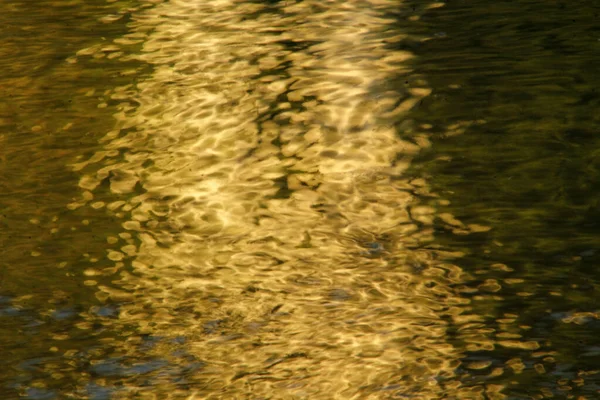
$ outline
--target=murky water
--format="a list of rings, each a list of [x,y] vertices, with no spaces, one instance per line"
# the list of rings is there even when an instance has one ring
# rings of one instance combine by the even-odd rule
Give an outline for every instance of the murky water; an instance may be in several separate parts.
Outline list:
[[[503,392],[510,398],[597,398],[600,394],[598,346],[598,281],[597,173],[598,79],[597,71],[600,37],[596,23],[600,10],[595,3],[548,3],[530,0],[489,8],[480,1],[458,3],[434,10],[410,28],[418,32],[435,30],[446,35],[411,48],[415,53],[415,73],[426,75],[433,93],[412,116],[429,126],[433,145],[414,162],[412,173],[429,181],[433,190],[452,203],[438,211],[451,213],[464,224],[474,223],[491,226],[493,230],[477,235],[461,235],[460,228],[440,222],[436,227],[436,243],[466,252],[460,266],[477,277],[470,287],[485,287],[491,278],[501,285],[487,295],[477,292],[470,296],[475,311],[484,318],[486,327],[497,331],[504,326],[524,328],[513,336],[525,341],[538,341],[540,349],[530,352],[494,348],[490,351],[469,350],[465,360],[486,359],[494,366],[507,365],[502,375],[495,377],[472,373],[471,382],[501,382],[506,385]],[[463,135],[454,135],[454,129],[464,129]]]
[[[594,231],[582,233],[575,253],[554,233],[535,243],[544,212],[559,212],[554,203],[524,209],[512,184],[553,163],[552,154],[521,150],[536,139],[518,133],[546,131],[529,92],[541,93],[553,75],[530,76],[547,65],[524,64],[524,81],[536,83],[516,98],[526,100],[511,125],[502,123],[515,108],[472,107],[482,95],[488,98],[510,68],[491,56],[498,73],[474,55],[473,28],[455,21],[475,21],[486,6],[388,1],[156,1],[80,1],[16,2],[3,6],[3,97],[0,144],[2,251],[0,286],[0,393],[6,398],[195,399],[484,399],[594,396],[594,329],[593,274],[571,276],[558,266],[549,273],[542,262],[549,253],[568,265],[594,258]],[[509,176],[494,175],[503,161],[485,147],[536,168],[512,170]],[[568,340],[575,325],[587,341],[574,352],[589,361],[575,361]],[[532,186],[539,194],[523,193],[523,199],[546,199],[544,178],[534,173]],[[480,144],[496,129],[516,132],[505,143]],[[568,279],[577,299],[552,281]],[[565,162],[575,159],[575,151],[562,150]],[[513,10],[508,8],[488,17],[492,20]],[[592,111],[579,111],[593,124]],[[509,34],[493,43],[511,43]],[[545,256],[531,257],[530,246]]]

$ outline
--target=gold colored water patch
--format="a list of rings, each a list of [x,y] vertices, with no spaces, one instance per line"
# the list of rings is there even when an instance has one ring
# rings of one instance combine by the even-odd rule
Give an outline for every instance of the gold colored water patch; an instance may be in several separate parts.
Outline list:
[[[424,204],[422,198],[435,198],[423,180],[410,181],[402,176],[415,154],[430,144],[423,134],[415,141],[405,139],[395,126],[430,90],[424,85],[399,92],[398,88],[380,90],[391,79],[410,72],[405,63],[411,54],[386,47],[398,39],[387,11],[402,6],[394,1],[291,1],[270,5],[230,0],[207,1],[173,0],[133,14],[130,37],[114,41],[142,40],[140,52],[122,55],[121,59],[139,59],[154,66],[154,72],[131,87],[116,88],[108,97],[123,102],[115,116],[117,126],[102,139],[104,150],[74,167],[82,173],[80,185],[87,193],[108,189],[117,197],[106,209],[123,219],[123,236],[107,238],[114,247],[107,255],[106,274],[114,274],[113,286],[99,285],[98,298],[120,303],[119,324],[129,331],[120,352],[139,358],[138,338],[144,335],[186,339],[188,351],[204,363],[203,367],[187,374],[183,385],[155,374],[150,389],[144,389],[139,376],[124,377],[124,398],[153,393],[159,398],[198,398],[207,399],[264,398],[290,399],[469,398],[502,398],[497,387],[462,387],[455,372],[463,352],[447,338],[448,325],[465,317],[469,302],[453,287],[467,278],[453,262],[455,256],[423,247],[433,239],[434,200]],[[146,352],[168,358],[169,347],[158,347]],[[79,56],[118,49],[106,46],[80,52]],[[468,230],[451,215],[443,215],[449,222]],[[469,367],[482,370],[489,366],[480,362]],[[84,198],[72,208],[88,204]]]

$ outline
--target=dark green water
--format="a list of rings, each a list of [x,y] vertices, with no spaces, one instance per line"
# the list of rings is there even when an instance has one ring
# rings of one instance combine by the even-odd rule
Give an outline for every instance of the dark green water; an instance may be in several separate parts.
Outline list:
[[[473,381],[486,380],[511,383],[504,392],[512,398],[537,398],[540,394],[560,398],[595,398],[600,395],[600,377],[595,373],[600,361],[600,325],[598,317],[600,267],[599,236],[600,142],[598,108],[600,104],[600,30],[598,26],[600,7],[594,2],[527,1],[491,3],[479,1],[449,1],[446,6],[429,12],[419,23],[418,32],[444,32],[438,39],[422,43],[406,43],[417,56],[416,71],[426,77],[434,92],[415,112],[419,121],[430,124],[434,139],[432,149],[422,153],[413,170],[414,175],[428,177],[433,188],[452,203],[446,208],[465,224],[474,223],[494,227],[490,232],[465,236],[452,234],[453,227],[439,222],[436,233],[437,243],[468,253],[460,265],[477,275],[481,284],[488,279],[517,279],[516,283],[504,285],[493,299],[480,299],[480,309],[487,317],[487,327],[496,330],[497,322],[506,312],[518,316],[515,323],[531,327],[522,333],[524,337],[544,343],[541,350],[555,351],[554,361],[540,374],[533,367],[542,357],[511,351],[471,352],[467,358],[491,358],[496,365],[520,357],[527,367],[519,374],[492,378],[473,376]],[[588,313],[578,321],[565,323],[565,319],[578,313]],[[512,271],[502,272],[490,266],[496,263],[506,264]],[[454,136],[453,132],[461,123],[462,134]]]
[[[89,395],[93,398],[106,398],[92,384],[79,393],[74,389],[79,379],[89,371],[89,360],[76,360],[81,355],[98,348],[98,338],[104,334],[99,328],[92,334],[74,327],[83,320],[79,313],[92,307],[100,313],[112,314],[111,305],[101,305],[84,283],[82,271],[92,258],[102,256],[106,246],[105,233],[116,230],[117,221],[92,215],[88,210],[71,211],[65,206],[81,195],[77,187],[78,177],[68,165],[83,157],[88,157],[97,149],[98,141],[114,124],[110,110],[97,107],[104,91],[116,85],[130,83],[131,77],[122,77],[123,67],[101,58],[71,62],[75,53],[83,48],[125,34],[128,15],[125,11],[120,24],[107,24],[98,19],[134,6],[134,2],[85,1],[11,1],[0,4],[1,43],[0,74],[0,273],[0,399],[28,398],[39,399]],[[70,359],[63,356],[61,351],[72,350]],[[130,68],[139,68],[139,64],[131,63]]]
[[[156,181],[180,179],[189,187],[198,178],[166,174],[159,168],[178,169],[177,158],[189,161],[187,136],[168,143],[145,141],[145,132],[158,126],[149,97],[165,108],[196,90],[203,95],[254,92],[261,135],[275,121],[282,126],[297,123],[294,117],[277,117],[290,107],[300,121],[310,119],[299,112],[314,106],[291,99],[288,91],[271,99],[258,81],[265,76],[302,77],[298,64],[310,74],[330,67],[319,63],[321,54],[340,52],[338,45],[304,53],[306,47],[329,42],[320,36],[330,30],[337,39],[349,34],[327,18],[319,23],[294,30],[313,14],[317,23],[326,6],[311,5],[310,12],[293,8],[285,13],[291,20],[264,32],[288,32],[292,39],[251,40],[248,59],[282,49],[298,55],[245,81],[219,77],[244,76],[220,67],[245,56],[215,50],[213,87],[195,86],[193,80],[167,80],[152,87],[164,65],[193,77],[195,66],[176,65],[180,59],[111,56],[117,50],[95,51],[74,56],[82,49],[109,44],[134,29],[161,37],[171,23],[191,21],[191,31],[210,24],[201,34],[215,39],[212,46],[244,47],[213,33],[284,11],[283,3],[225,9],[195,23],[192,0],[189,16],[176,9],[169,15],[169,2],[117,1],[8,1],[0,6],[0,399],[137,398],[594,399],[600,396],[600,7],[591,2],[525,1],[490,3],[484,1],[448,1],[444,6],[427,10],[419,3],[388,4],[381,13],[393,20],[384,34],[368,19],[363,26],[379,35],[408,34],[405,40],[387,40],[384,48],[391,53],[402,50],[415,56],[406,62],[410,71],[383,74],[384,80],[370,86],[374,94],[386,98],[391,91],[410,98],[409,89],[426,87],[433,90],[402,116],[381,117],[399,136],[422,147],[402,176],[392,171],[392,183],[414,196],[413,203],[436,208],[432,225],[415,221],[417,235],[392,230],[382,233],[344,209],[344,196],[310,206],[328,217],[310,231],[302,219],[286,219],[271,232],[256,225],[255,232],[192,236],[205,227],[183,212],[199,205],[186,200],[171,206],[169,190],[157,189]],[[409,304],[423,298],[424,310],[438,310],[444,325],[444,343],[431,339],[438,334],[435,317],[395,340],[407,348],[395,376],[363,381],[348,373],[348,382],[360,382],[359,392],[291,391],[323,372],[366,364],[375,374],[390,368],[371,348],[332,365],[304,342],[330,340],[329,330],[354,338],[339,347],[378,342],[393,329],[377,327],[369,316],[410,321],[408,309],[386,309],[386,301],[399,302],[385,283],[405,277],[389,270],[409,265],[418,288],[400,286]],[[149,193],[149,201],[171,211],[143,233],[159,238],[164,219],[173,218],[164,232],[180,231],[149,253],[161,266],[168,253],[181,260],[168,274],[155,271],[161,267],[150,266],[151,274],[137,266],[143,258],[114,263],[113,239],[138,248],[144,237],[122,235],[130,214],[108,211],[102,205]],[[114,152],[96,170],[117,164],[122,170],[136,170],[135,154],[148,154],[139,183],[130,193],[110,187],[118,170],[89,192],[79,186],[83,175],[72,164],[91,159],[98,151]],[[437,297],[423,289],[436,286],[428,281],[421,286],[419,271],[438,265],[431,261],[444,251],[465,254],[451,261],[471,277],[439,281],[440,304],[469,304],[462,320],[427,302]],[[131,84],[142,93],[127,104],[149,118],[148,127],[125,127],[119,135],[125,144],[101,145],[101,139],[115,129],[115,116],[124,100],[114,96],[115,88]],[[306,181],[300,167],[286,169],[284,177],[273,178],[275,189],[261,206],[273,221],[292,212],[289,203],[272,212]],[[245,269],[217,265],[207,273],[203,268],[188,270],[195,261],[188,248],[199,248],[204,259],[222,251],[255,256],[255,280],[244,277]],[[411,375],[420,375],[410,360],[435,364],[448,344],[457,351],[448,357],[453,378],[445,370],[429,382],[437,382],[435,391]],[[353,282],[320,269],[305,274],[288,256],[307,264],[360,264]],[[213,114],[223,119],[244,114],[243,100],[216,103]],[[216,283],[187,292],[176,284],[223,275],[231,286],[225,290]],[[357,331],[325,324],[317,317],[365,320]],[[387,206],[386,187],[356,185]],[[340,213],[351,222],[349,240],[333,229]],[[302,244],[287,247],[283,229],[301,232]],[[260,259],[266,252],[286,268],[282,276]],[[125,55],[140,54],[145,43],[118,44]],[[318,177],[323,194],[346,190]],[[305,100],[344,107],[319,92]],[[165,6],[161,22],[142,10]],[[347,119],[332,116],[326,123],[329,133]],[[230,160],[211,159],[226,166],[214,176],[225,181]],[[321,166],[331,166],[332,150],[320,151]],[[166,113],[163,119],[178,128],[180,112]],[[251,199],[262,196],[262,189],[237,189]],[[343,95],[362,80],[332,87]],[[232,373],[223,366],[239,355],[239,368]],[[355,209],[378,210],[377,201],[357,204]],[[334,342],[322,346],[322,353],[338,355]],[[280,282],[300,281],[298,295]],[[299,252],[321,245],[328,255]],[[313,312],[305,298],[326,306]],[[255,308],[268,307],[268,317],[257,317]],[[256,238],[238,245],[235,234]],[[182,93],[170,96],[167,88],[182,86]],[[285,150],[285,134],[272,142]],[[265,369],[255,372],[254,353]],[[377,146],[372,151],[384,159],[388,155]],[[373,215],[396,218],[385,209]],[[104,296],[102,291],[119,290],[120,295]],[[363,247],[360,257],[343,258]],[[182,54],[189,36],[181,35]],[[163,153],[176,155],[166,164]],[[205,223],[219,219],[204,214]],[[371,179],[377,172],[360,173]]]

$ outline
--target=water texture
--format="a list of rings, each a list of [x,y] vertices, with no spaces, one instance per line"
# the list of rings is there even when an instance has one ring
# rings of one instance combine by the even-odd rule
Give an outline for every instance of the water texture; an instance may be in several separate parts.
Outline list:
[[[378,398],[383,395],[439,398],[453,383],[460,350],[445,340],[447,325],[462,319],[466,303],[450,286],[462,279],[462,270],[451,262],[455,256],[420,247],[432,239],[428,225],[435,210],[418,199],[428,194],[426,182],[405,180],[401,174],[428,139],[404,140],[392,125],[430,91],[424,82],[417,82],[402,92],[385,89],[385,82],[409,73],[402,63],[412,55],[404,51],[390,51],[387,45],[401,39],[385,14],[398,3],[286,3],[271,5],[231,2],[188,2],[164,2],[135,17],[124,40],[143,41],[140,52],[127,57],[153,65],[153,73],[135,85],[118,87],[106,97],[120,101],[116,127],[101,140],[104,149],[72,167],[81,172],[82,199],[68,206],[103,208],[102,202],[87,201],[85,193],[108,191],[120,198],[105,206],[123,220],[123,230],[106,256],[113,263],[92,270],[95,275],[111,274],[130,262],[109,285],[98,285],[97,298],[122,302],[116,324],[132,325],[136,334],[186,339],[186,350],[203,364],[181,383],[158,375],[151,379],[151,391],[201,398],[269,397],[292,398]],[[129,393],[145,393],[138,376],[122,377]],[[138,358],[139,347],[122,346],[130,358]],[[101,47],[80,50],[78,58],[93,56]]]
[[[487,108],[478,103],[509,67],[488,68],[472,56],[482,5],[401,2],[389,0],[244,2],[235,0],[90,1],[15,2],[5,6],[4,64],[0,79],[5,101],[0,107],[1,240],[0,301],[0,394],[9,399],[482,399],[574,397],[578,386],[581,397],[596,394],[593,362],[576,365],[565,357],[568,344],[547,330],[548,317],[557,323],[556,333],[596,321],[595,308],[582,308],[586,295],[562,308],[534,302],[545,282],[519,246],[528,238],[511,241],[519,223],[537,221],[535,214],[520,214],[522,202],[503,209],[494,199],[515,196],[513,189],[473,200],[473,194],[493,192],[475,172],[502,164],[483,165],[498,149],[510,159],[518,154],[518,139],[479,152],[483,133],[501,127],[543,129],[526,111],[502,126],[512,108]],[[591,340],[579,354],[593,361],[599,348]],[[579,258],[594,257],[592,232]],[[499,7],[487,17],[494,21],[515,9]],[[543,287],[550,297],[561,298],[561,289]],[[534,320],[542,308],[546,314],[540,328]],[[544,69],[531,60],[522,71]],[[498,226],[516,213],[515,225]],[[451,52],[450,39],[466,61]],[[533,100],[525,91],[514,99]]]

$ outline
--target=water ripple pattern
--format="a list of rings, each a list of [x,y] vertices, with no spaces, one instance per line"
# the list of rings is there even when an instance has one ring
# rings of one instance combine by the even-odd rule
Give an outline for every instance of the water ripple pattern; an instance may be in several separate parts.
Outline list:
[[[131,16],[130,33],[111,45],[83,49],[72,61],[104,52],[123,62],[134,59],[151,65],[154,71],[106,94],[107,104],[117,104],[116,127],[102,139],[103,150],[73,166],[81,175],[82,196],[67,207],[94,207],[122,218],[123,233],[107,238],[112,249],[86,274],[111,277],[111,284],[98,284],[97,298],[118,304],[118,318],[103,321],[128,331],[123,342],[113,341],[121,357],[168,353],[168,345],[143,347],[141,338],[162,337],[182,342],[199,363],[175,380],[161,362],[111,369],[122,378],[121,398],[271,399],[502,398],[496,385],[472,388],[461,384],[456,372],[463,350],[447,336],[450,325],[461,324],[474,342],[487,340],[468,330],[478,321],[454,287],[468,278],[454,262],[459,255],[432,247],[435,197],[423,179],[408,180],[402,176],[413,156],[430,143],[408,120],[398,124],[417,103],[431,92],[425,82],[414,80],[401,91],[386,84],[410,74],[406,62],[412,54],[391,48],[404,38],[389,15],[403,6],[392,0],[345,1],[253,2],[229,0],[174,0],[139,9]],[[113,201],[93,201],[109,192]],[[109,368],[96,365],[96,375]],[[410,139],[398,126],[412,132]]]

